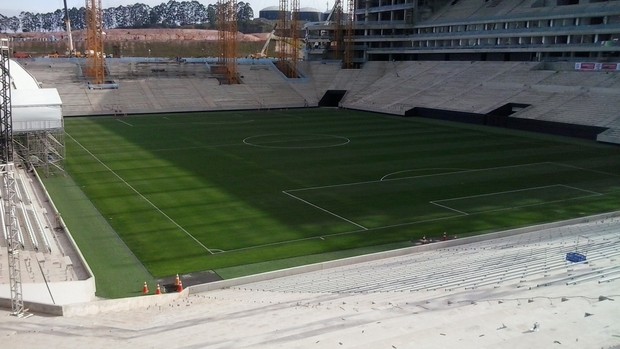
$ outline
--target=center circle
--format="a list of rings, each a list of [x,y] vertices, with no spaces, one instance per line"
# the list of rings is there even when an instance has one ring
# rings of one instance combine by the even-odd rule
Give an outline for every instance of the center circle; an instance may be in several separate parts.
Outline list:
[[[324,148],[342,146],[350,142],[348,138],[340,136],[317,134],[293,134],[288,133],[284,134],[267,134],[248,137],[243,140],[243,143],[251,146],[267,148],[288,149],[305,149]]]

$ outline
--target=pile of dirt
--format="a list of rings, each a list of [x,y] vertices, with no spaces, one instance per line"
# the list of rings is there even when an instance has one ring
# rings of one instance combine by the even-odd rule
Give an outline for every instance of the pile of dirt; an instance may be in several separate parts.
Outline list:
[[[105,41],[114,42],[143,41],[155,42],[186,41],[218,41],[218,30],[186,29],[110,29],[105,32]],[[66,33],[62,32],[30,32],[28,33],[18,33],[10,36],[20,40],[51,41],[64,40]],[[251,42],[264,41],[269,33],[264,33],[248,34],[238,33],[238,41]],[[86,40],[86,30],[77,30],[72,33],[75,41],[82,41]]]

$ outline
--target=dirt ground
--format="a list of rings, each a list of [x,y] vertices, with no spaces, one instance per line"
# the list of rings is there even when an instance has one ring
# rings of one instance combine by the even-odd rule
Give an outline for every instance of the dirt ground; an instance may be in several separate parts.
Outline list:
[[[111,29],[105,31],[105,40],[115,42],[140,41],[155,41],[159,42],[172,41],[218,41],[218,30],[186,29]],[[29,41],[27,40],[49,41],[64,40],[66,32],[31,32],[29,33],[18,33],[10,36],[18,40]],[[262,33],[248,34],[238,33],[238,40],[247,42],[264,41],[269,33]],[[74,40],[79,41],[86,40],[86,30],[79,30],[72,33]]]

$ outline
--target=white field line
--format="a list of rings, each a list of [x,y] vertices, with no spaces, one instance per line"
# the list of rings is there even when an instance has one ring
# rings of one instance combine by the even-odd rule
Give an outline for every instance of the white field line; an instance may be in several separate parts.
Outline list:
[[[620,175],[619,174],[602,171],[595,170],[583,168],[578,166],[571,165],[562,163],[558,163],[552,162],[554,164],[561,166],[572,168],[580,170],[585,171],[602,174],[616,177],[620,177]]]
[[[452,198],[454,199],[437,200],[430,203],[458,213],[458,215],[420,220],[369,228],[363,227],[342,217],[335,215],[335,216],[362,228],[361,230],[356,230],[310,237],[277,242],[228,250],[223,253],[247,250],[272,246],[281,245],[303,241],[321,239],[338,236],[356,234],[362,232],[372,231],[400,227],[409,226],[421,223],[433,222],[451,219],[461,217],[465,215],[475,215],[507,210],[516,208],[540,205],[551,203],[569,201],[577,198],[572,198],[547,202],[539,204],[527,205],[515,207],[510,207],[492,210],[469,213],[461,211],[442,205],[436,203],[437,201],[454,200],[460,198]],[[333,215],[334,214],[324,209],[297,197],[290,193],[292,191],[299,191],[352,185],[379,182],[377,181],[362,182],[328,186],[324,186],[291,190],[283,191],[283,193],[323,211]],[[561,184],[556,185],[545,186],[547,187],[561,186],[593,194],[578,198],[603,195],[605,194]],[[557,164],[552,162],[542,162],[540,163],[534,163],[530,164],[491,168],[491,169],[506,168],[542,164]],[[414,177],[406,177],[395,179],[384,179],[381,181],[398,180],[405,178],[415,178],[432,176],[437,175],[446,175],[444,174],[435,174],[431,175],[425,175]],[[461,197],[466,198],[525,190],[529,189],[518,190],[494,193]],[[485,169],[471,170],[447,173],[445,174],[452,174],[461,172],[480,171]],[[528,189],[541,188],[545,187],[535,187]]]
[[[175,221],[152,202],[127,182],[119,175],[79,142],[68,133],[66,133],[71,139],[83,149],[98,162],[120,180],[128,187],[138,195],[162,215],[192,239],[199,245],[204,249],[211,254],[215,253],[203,244],[184,228]]]
[[[466,173],[479,172],[491,170],[513,168],[530,166],[534,165],[549,164],[553,164],[550,162],[541,162],[537,163],[532,163],[516,165],[505,166],[475,169],[466,170],[451,172],[433,174],[414,176],[403,177],[390,179],[384,179],[365,181],[339,184],[322,186],[310,187],[286,190],[286,192],[293,192],[310,190],[341,187],[352,186],[363,184],[367,184],[383,182],[396,181],[406,180],[418,178],[422,178],[438,176],[452,175]]]
[[[325,237],[352,234],[366,231],[366,229],[359,230],[345,232],[330,234],[319,236],[315,236],[303,238],[280,241],[275,242],[238,248],[229,250],[215,250],[216,253],[225,253],[242,251],[247,250],[251,250],[265,247],[281,245],[298,242],[312,240],[325,240]],[[367,230],[373,230],[372,228]]]
[[[375,231],[392,228],[408,226],[423,223],[434,222],[453,219],[467,215],[469,216],[494,212],[509,210],[516,208],[527,207],[548,204],[546,203],[564,202],[579,198],[594,196],[604,195],[604,194],[567,186],[565,186],[586,192],[590,192],[593,194],[585,196],[561,200],[550,201],[539,204],[526,205],[514,207],[510,207],[484,211],[469,213],[470,214],[441,205],[436,205],[460,213],[457,215],[452,215],[445,217],[433,218],[388,225],[369,228],[364,228],[360,230],[356,230],[338,233],[328,234],[323,234],[323,235],[277,242],[228,250],[224,251],[223,253],[247,250],[259,248],[286,244],[309,240],[323,239],[332,237],[355,234],[362,232]],[[304,201],[289,193],[285,193],[302,201]],[[324,210],[319,207],[306,202],[307,203],[319,209]]]
[[[318,134],[310,134],[306,135],[302,134],[298,134],[297,136],[305,136],[301,138],[296,138],[285,140],[278,140],[270,141],[259,143],[252,143],[250,140],[254,138],[262,137],[275,136],[287,136],[292,134],[265,134],[263,135],[259,135],[247,137],[242,141],[244,144],[255,147],[264,148],[306,149],[322,148],[335,147],[343,146],[350,143],[350,139],[346,137],[341,136]],[[300,141],[317,140],[326,139],[321,137],[330,137],[330,138],[343,140],[344,142],[340,144],[321,146],[295,147],[277,146],[273,146],[269,144],[277,144],[293,142]]]
[[[364,230],[368,230],[367,228],[346,218],[339,215],[321,207],[298,197],[285,191],[283,191],[283,193],[289,196],[306,204],[316,208],[333,216],[345,221],[358,227]]]
[[[463,215],[469,215],[467,212],[461,211],[445,205],[440,204],[435,201],[430,201],[429,203],[443,208],[446,209],[459,213]],[[443,200],[438,200],[441,201]]]
[[[133,127],[135,126],[129,123],[119,119],[114,119],[117,121],[132,127]]]
[[[561,184],[555,184],[553,185],[542,186],[536,187],[532,187],[513,190],[497,192],[482,194],[467,196],[458,197],[446,199],[443,199],[431,201],[431,203],[450,201],[454,201],[464,199],[488,196],[492,196],[500,194],[512,193],[533,190],[543,189],[555,187],[563,187],[585,192],[593,194],[601,195],[603,194],[595,192],[574,187]]]
[[[456,168],[424,168],[420,169],[414,169],[398,171],[386,174],[380,180],[380,181],[384,181],[388,179],[388,177],[398,174],[402,173],[419,171],[422,170],[457,170],[454,173],[471,170],[470,169]],[[441,174],[446,174],[444,173],[438,173],[434,175]],[[413,178],[410,176],[406,177],[404,178]]]
[[[149,151],[156,152],[177,151],[187,150],[204,149],[213,148],[224,147],[241,146],[245,146],[241,143],[232,143],[228,144],[223,144],[205,145],[187,146],[183,147],[163,148],[153,149],[149,149]]]
[[[231,143],[227,144],[221,144],[205,145],[185,146],[181,147],[161,148],[155,148],[147,150],[150,152],[157,152],[178,151],[189,150],[204,149],[217,148],[222,147],[245,146],[244,144],[240,143]],[[112,149],[120,151],[133,151],[139,147],[128,147],[122,148],[116,147],[112,146],[102,146],[97,149],[104,150]]]
[[[565,187],[572,189],[589,193],[593,194],[593,196],[600,196],[605,194],[601,193],[585,189],[575,187],[567,185],[561,184],[559,185]]]
[[[563,202],[575,199],[596,196],[600,196],[605,194],[562,184],[556,184],[554,185],[543,186],[537,187],[533,187],[515,190],[505,191],[483,194],[467,196],[445,199],[430,201],[431,204],[442,207],[446,209],[458,212],[467,215],[471,214],[453,208],[446,205],[439,204],[438,202],[456,201],[459,200],[479,197],[490,196],[533,190],[543,189],[557,187],[563,187],[583,192],[590,195],[580,196],[558,200],[544,201],[546,202],[525,205],[515,206],[478,212],[478,213],[482,213],[506,210],[510,209],[543,205],[558,202]]]

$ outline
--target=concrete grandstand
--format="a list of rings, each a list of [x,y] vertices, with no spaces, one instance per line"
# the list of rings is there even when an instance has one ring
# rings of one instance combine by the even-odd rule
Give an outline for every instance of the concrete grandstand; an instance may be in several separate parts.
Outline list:
[[[195,286],[181,293],[116,300],[95,300],[93,276],[35,173],[25,166],[18,169],[20,226],[24,227],[24,296],[33,312],[65,316],[24,318],[0,317],[0,335],[25,348],[70,347],[78,340],[91,348],[149,346],[236,348],[333,348],[554,347],[620,347],[619,305],[613,301],[620,296],[620,220],[616,213],[450,241]],[[13,92],[14,121],[23,159],[48,171],[62,171],[63,149],[52,144],[62,144],[62,117],[197,111],[318,107],[330,91],[347,91],[333,106],[371,111],[402,117],[432,117],[455,121],[551,132],[620,145],[620,65],[612,61],[619,47],[600,44],[617,38],[618,2],[552,1],[491,1],[435,1],[436,9],[426,9],[432,1],[398,3],[364,2],[364,50],[359,50],[360,69],[341,69],[340,61],[306,61],[299,64],[301,79],[287,79],[270,60],[239,60],[240,85],[220,85],[210,69],[211,60],[182,60],[119,58],[107,59],[108,76],[119,84],[117,89],[89,90],[77,59],[25,59],[11,67],[17,83]],[[540,44],[552,37],[554,44],[541,49],[531,31],[551,32],[549,28],[530,30],[528,44],[519,38],[501,45],[505,32],[525,33],[511,24],[519,18],[528,28],[549,18],[559,21],[587,18],[603,17],[606,28],[594,39],[573,44],[576,38],[558,39],[564,33],[545,35]],[[373,38],[386,36],[384,19],[407,20],[407,10],[413,10],[417,24],[402,27],[417,39],[392,35],[387,41]],[[587,254],[589,263],[569,263],[563,257],[574,250]],[[8,298],[7,273],[0,260],[0,298]],[[480,26],[494,29],[483,53]],[[0,258],[8,252],[0,235]],[[465,34],[460,28],[477,28]]]
[[[49,60],[41,59],[24,63],[28,69],[45,87],[56,88],[62,98],[64,116],[211,110],[286,108],[316,106],[328,90],[343,90],[347,92],[339,103],[341,107],[405,116],[414,115],[423,108],[461,113],[460,121],[473,122],[472,114],[483,116],[489,115],[499,108],[512,105],[523,106],[504,115],[509,120],[523,119],[570,125],[593,127],[583,137],[619,144],[620,120],[616,111],[620,109],[620,69],[616,63],[613,70],[588,70],[576,69],[576,63],[552,62],[432,61],[387,62],[367,62],[362,69],[340,69],[339,62],[300,62],[301,79],[286,79],[269,60],[242,60],[238,68],[244,84],[221,86],[209,70],[209,61],[177,62],[164,60],[108,59],[110,76],[118,82],[119,88],[110,90],[91,90],[86,87],[77,63],[72,60]],[[537,124],[532,124],[531,130],[543,128]]]

